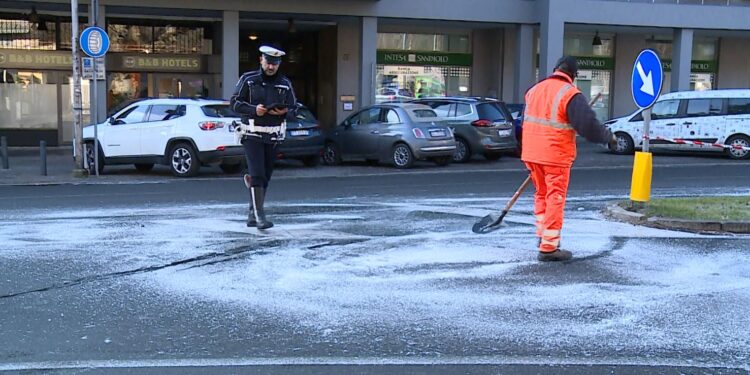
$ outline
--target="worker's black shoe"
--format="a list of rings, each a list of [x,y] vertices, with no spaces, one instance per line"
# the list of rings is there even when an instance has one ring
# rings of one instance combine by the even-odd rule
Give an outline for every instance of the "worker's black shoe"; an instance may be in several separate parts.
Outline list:
[[[566,261],[572,259],[572,252],[565,250],[559,249],[552,252],[539,252],[538,256],[538,260],[543,262],[558,261]]]

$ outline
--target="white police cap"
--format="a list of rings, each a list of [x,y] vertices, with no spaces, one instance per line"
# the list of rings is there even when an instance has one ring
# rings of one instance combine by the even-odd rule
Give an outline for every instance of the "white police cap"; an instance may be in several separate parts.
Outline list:
[[[273,64],[280,62],[282,56],[286,55],[285,52],[270,46],[260,46],[259,51],[266,57],[266,61]]]

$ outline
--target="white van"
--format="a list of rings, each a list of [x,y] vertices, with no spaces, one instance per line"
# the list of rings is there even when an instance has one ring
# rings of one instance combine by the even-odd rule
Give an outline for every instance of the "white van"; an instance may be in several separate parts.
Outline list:
[[[725,152],[731,159],[750,159],[750,151],[736,148],[720,148],[710,144],[717,144],[750,147],[750,89],[733,89],[728,90],[694,91],[675,92],[662,95],[653,106],[649,134],[651,148],[655,150],[679,150]],[[618,141],[616,148],[612,151],[617,154],[630,154],[643,146],[643,118],[640,109],[631,115],[611,120],[604,123],[615,135]],[[655,139],[659,137],[669,139],[678,139],[708,143],[703,145],[689,144],[681,144]]]

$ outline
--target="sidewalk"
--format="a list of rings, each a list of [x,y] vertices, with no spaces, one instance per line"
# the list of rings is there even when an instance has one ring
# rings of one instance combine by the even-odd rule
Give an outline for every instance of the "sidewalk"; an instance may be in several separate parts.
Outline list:
[[[71,146],[47,147],[47,176],[41,175],[41,161],[38,147],[19,147],[9,148],[9,170],[4,170],[0,161],[0,185],[47,185],[70,184],[123,184],[179,182],[200,179],[238,179],[241,174],[226,174],[216,165],[202,167],[199,176],[185,179],[173,176],[166,165],[156,165],[151,172],[139,172],[131,165],[107,165],[100,176],[91,176],[83,178],[73,177],[72,172],[75,166]],[[400,170],[384,163],[374,166],[363,163],[347,163],[341,166],[327,166],[305,167],[297,160],[282,160],[277,162],[273,179],[344,177],[377,175],[451,173],[473,171],[523,170],[523,166],[517,158],[505,157],[498,161],[489,161],[478,159],[466,164],[456,164],[440,167],[431,162],[419,161],[409,170]]]

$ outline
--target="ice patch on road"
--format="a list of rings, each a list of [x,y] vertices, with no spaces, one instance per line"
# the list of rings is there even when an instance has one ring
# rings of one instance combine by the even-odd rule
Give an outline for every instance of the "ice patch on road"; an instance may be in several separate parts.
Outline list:
[[[326,340],[341,339],[358,331],[420,329],[433,330],[435,335],[487,342],[520,343],[546,351],[573,345],[595,353],[600,349],[635,354],[641,352],[742,353],[750,344],[750,327],[744,307],[750,304],[750,265],[741,261],[750,245],[750,236],[711,236],[646,228],[603,220],[597,209],[606,202],[589,199],[572,202],[562,237],[563,246],[574,251],[578,261],[567,264],[538,264],[531,199],[520,199],[499,230],[482,236],[469,232],[473,221],[495,210],[488,200],[454,199],[391,200],[349,204],[338,201],[271,205],[268,213],[277,226],[264,233],[245,227],[246,205],[202,205],[15,213],[17,221],[6,220],[0,228],[0,257],[16,260],[55,257],[72,262],[94,262],[104,271],[119,271],[195,258],[197,260],[121,280],[182,301],[209,301],[236,308],[246,314],[264,314],[317,333]]]

